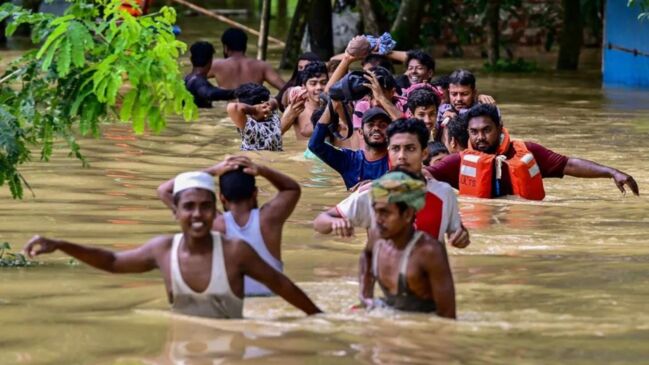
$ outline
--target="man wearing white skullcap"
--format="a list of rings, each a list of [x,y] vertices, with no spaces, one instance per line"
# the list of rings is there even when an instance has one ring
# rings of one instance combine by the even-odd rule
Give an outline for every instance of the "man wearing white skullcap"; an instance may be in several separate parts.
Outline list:
[[[261,282],[277,294],[309,315],[321,312],[318,308],[290,279],[270,266],[243,240],[227,238],[211,230],[216,213],[216,202],[213,176],[204,172],[186,172],[178,175],[174,181],[173,197],[175,208],[174,213],[182,232],[175,235],[163,235],[155,237],[145,244],[135,249],[118,252],[35,236],[26,245],[24,251],[30,257],[59,250],[89,265],[113,273],[141,273],[158,268],[162,273],[172,310],[182,314],[213,318],[242,318],[244,283],[244,276],[249,276]]]

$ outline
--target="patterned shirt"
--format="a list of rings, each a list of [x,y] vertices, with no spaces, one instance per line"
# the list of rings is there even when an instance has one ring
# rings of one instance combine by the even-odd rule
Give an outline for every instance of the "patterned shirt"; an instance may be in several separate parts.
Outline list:
[[[274,151],[283,151],[283,145],[279,114],[274,112],[269,118],[263,121],[258,121],[247,115],[247,120],[243,130],[238,129],[242,139],[241,146],[241,151],[257,151],[261,150]]]

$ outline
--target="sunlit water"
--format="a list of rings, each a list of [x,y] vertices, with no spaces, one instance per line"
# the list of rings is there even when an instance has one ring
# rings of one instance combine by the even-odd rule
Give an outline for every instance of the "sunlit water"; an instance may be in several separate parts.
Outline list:
[[[367,313],[349,310],[357,302],[357,260],[365,237],[361,235],[347,241],[314,234],[310,223],[317,213],[347,196],[341,179],[324,164],[303,160],[304,142],[297,142],[289,130],[283,153],[248,153],[256,162],[268,164],[296,178],[303,187],[302,199],[285,228],[283,254],[286,271],[328,314],[307,318],[277,297],[246,300],[244,321],[224,321],[174,317],[168,312],[163,284],[158,273],[116,276],[71,263],[61,254],[41,258],[43,265],[26,269],[0,269],[0,364],[168,364],[277,363],[281,364],[416,363],[537,364],[560,363],[646,363],[649,353],[649,315],[645,307],[649,292],[649,202],[646,197],[622,196],[611,180],[571,178],[546,180],[547,199],[541,203],[512,200],[460,200],[463,218],[472,232],[472,245],[465,250],[449,249],[457,293],[458,321],[385,311]],[[175,233],[178,229],[170,213],[156,197],[155,187],[179,172],[205,167],[239,151],[239,137],[223,111],[224,103],[213,109],[201,112],[200,120],[190,124],[173,119],[162,134],[134,136],[128,125],[105,125],[102,139],[82,139],[81,144],[91,167],[83,168],[60,147],[49,163],[33,162],[22,168],[36,195],[19,202],[10,199],[6,186],[0,189],[0,239],[20,248],[35,233],[117,249],[135,247],[157,234]],[[558,152],[590,159],[631,172],[644,192],[649,186],[649,117],[647,92],[601,89],[595,71],[576,74],[544,74],[536,76],[479,76],[480,91],[497,97],[507,126],[515,137],[535,140]],[[274,192],[266,181],[259,180],[262,202]],[[465,62],[440,60],[445,71]]]

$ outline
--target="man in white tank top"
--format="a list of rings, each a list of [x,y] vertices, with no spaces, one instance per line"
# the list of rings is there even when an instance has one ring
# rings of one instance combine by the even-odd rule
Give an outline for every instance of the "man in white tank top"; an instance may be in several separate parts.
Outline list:
[[[223,204],[225,213],[217,215],[214,221],[213,229],[224,234],[229,237],[241,239],[248,243],[265,262],[278,271],[283,272],[283,265],[281,259],[281,245],[283,226],[299,201],[301,190],[300,185],[293,179],[270,167],[255,164],[248,158],[244,156],[234,156],[203,171],[219,177],[219,198]],[[257,192],[255,176],[263,176],[279,191],[258,209]],[[273,294],[268,288],[258,282],[247,277],[245,281],[245,296],[265,296]],[[158,193],[162,201],[169,207],[173,207],[171,193],[174,189],[173,180],[169,180],[158,188]]]
[[[270,266],[245,242],[239,239],[222,237],[220,233],[211,231],[216,212],[216,202],[213,177],[205,172],[181,173],[175,180],[173,196],[175,218],[179,223],[182,233],[155,237],[145,244],[134,249],[116,252],[38,236],[33,237],[24,248],[25,253],[30,257],[59,250],[94,267],[113,273],[142,273],[156,268],[161,269],[172,310],[183,314],[214,318],[242,318],[244,286],[244,276],[249,276],[261,282],[290,303],[310,315],[321,312],[310,299],[288,278]]]

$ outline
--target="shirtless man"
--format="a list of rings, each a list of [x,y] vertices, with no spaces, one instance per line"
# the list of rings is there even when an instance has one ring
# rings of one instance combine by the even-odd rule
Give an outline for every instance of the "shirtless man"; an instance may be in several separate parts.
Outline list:
[[[425,182],[401,171],[395,171],[387,174],[372,183],[371,191],[373,208],[377,224],[368,232],[368,242],[360,258],[359,266],[360,297],[362,305],[371,308],[383,304],[398,310],[429,313],[434,312],[439,316],[454,319],[456,315],[454,285],[445,246],[424,232],[415,230],[413,224],[416,213],[425,205]],[[385,298],[379,301],[373,299],[374,283],[378,283],[384,294]]]
[[[145,244],[134,249],[118,252],[36,236],[27,243],[24,251],[30,257],[59,250],[93,267],[113,273],[142,273],[158,268],[162,273],[169,301],[174,312],[190,315],[214,318],[242,318],[244,283],[244,276],[249,276],[261,282],[290,303],[308,314],[320,313],[318,307],[288,278],[268,265],[247,243],[239,239],[227,238],[216,232],[210,232],[216,211],[216,201],[213,177],[205,172],[189,172],[178,175],[175,180],[173,198],[175,206],[175,217],[179,223],[182,233],[157,236]]]
[[[247,36],[241,29],[235,28],[229,28],[222,35],[221,40],[223,45],[224,59],[217,59],[213,60],[208,77],[214,77],[221,88],[230,89],[235,89],[246,83],[256,83],[262,85],[267,82],[277,89],[281,89],[285,83],[279,74],[271,65],[266,62],[250,58],[245,55],[247,44]]]
[[[216,215],[213,224],[213,229],[230,237],[237,237],[247,242],[256,251],[259,256],[276,270],[283,272],[281,249],[283,225],[292,213],[298,202],[301,194],[300,185],[290,177],[276,170],[266,166],[253,163],[247,156],[233,156],[204,170],[208,174],[219,178],[219,192],[218,196],[224,207],[225,213]],[[266,179],[277,189],[277,193],[269,200],[259,208],[257,197],[256,176],[260,176]],[[165,205],[173,211],[175,207],[173,200],[174,178],[158,186],[158,195]],[[267,296],[273,293],[259,282],[247,277],[245,281],[245,296]]]
[[[307,65],[301,72],[298,78],[298,83],[300,86],[290,90],[288,100],[288,105],[283,114],[281,120],[282,133],[286,133],[292,126],[298,140],[308,140],[311,136],[313,132],[313,125],[311,122],[311,116],[320,106],[320,95],[325,89],[328,79],[328,75],[326,66],[323,62],[315,61]]]

